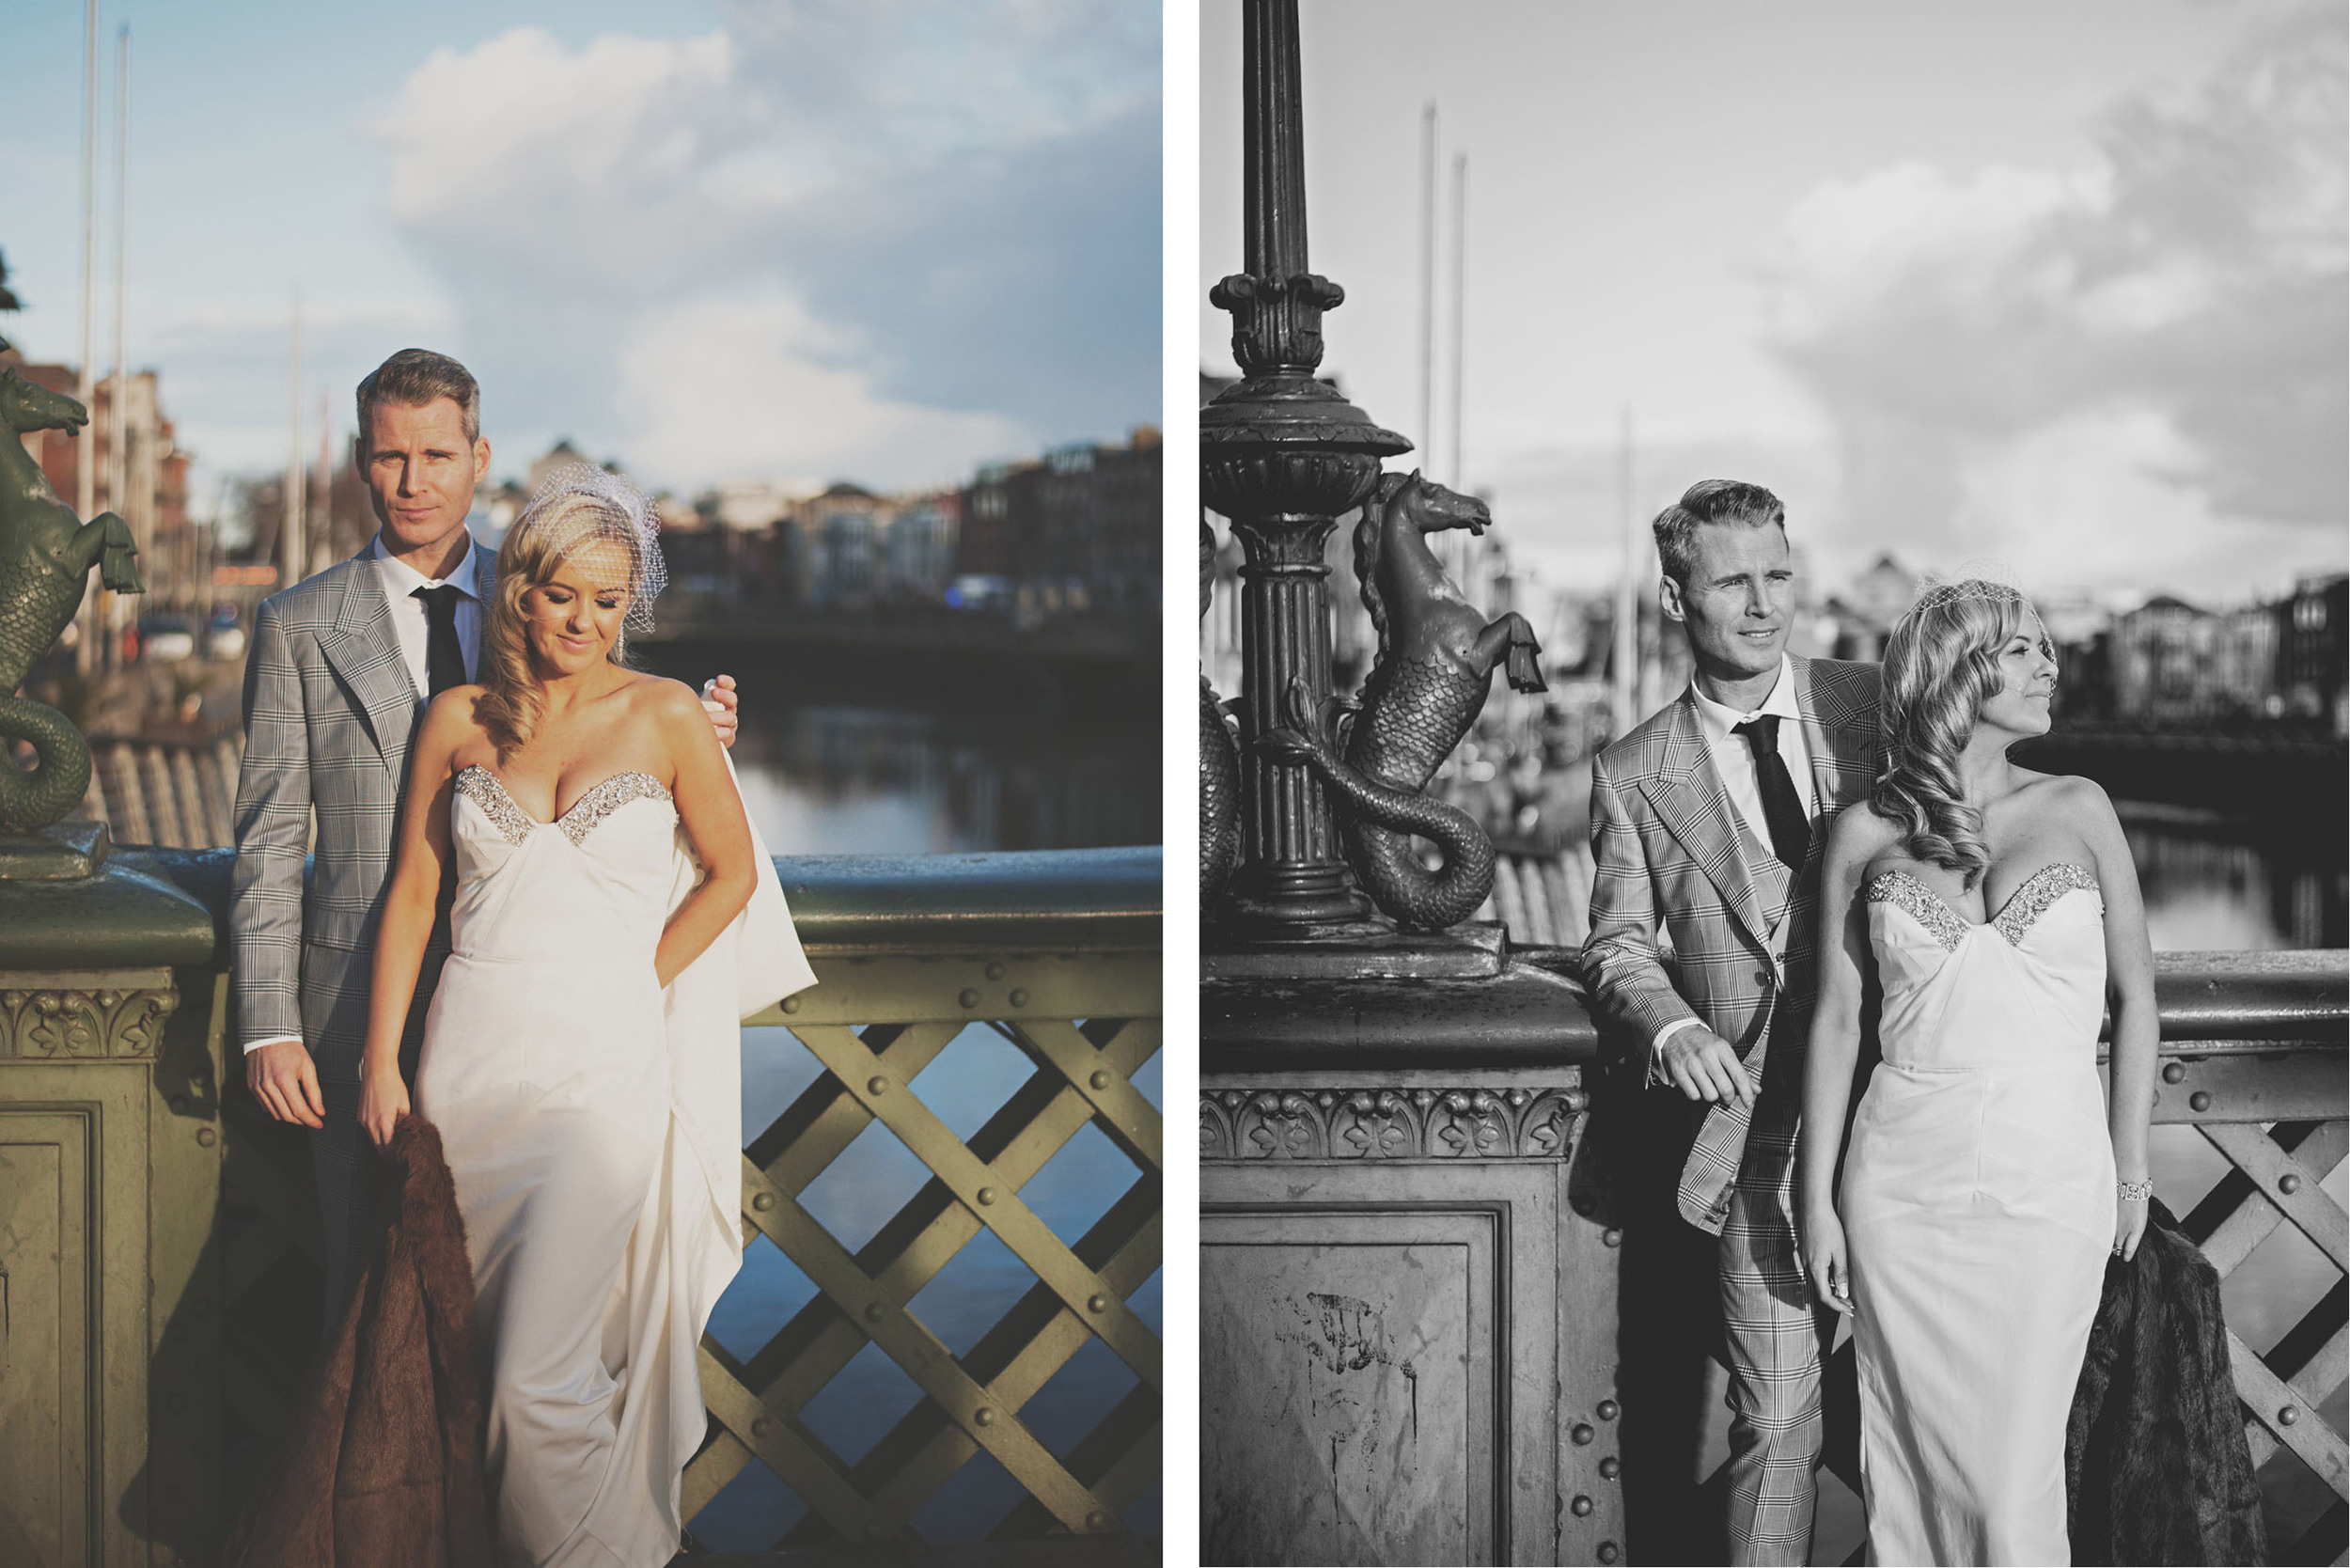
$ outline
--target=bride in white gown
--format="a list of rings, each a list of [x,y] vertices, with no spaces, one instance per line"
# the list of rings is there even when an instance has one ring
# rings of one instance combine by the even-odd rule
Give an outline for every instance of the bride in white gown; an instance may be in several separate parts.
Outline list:
[[[2093,781],[2031,772],[2007,760],[2014,742],[2047,730],[2056,667],[2045,630],[2013,588],[1972,579],[1930,589],[1892,631],[1884,661],[1886,771],[1866,808],[1848,809],[1833,823],[1822,873],[1822,928],[1842,935],[1823,952],[1820,999],[1810,1042],[1800,1152],[1800,1231],[1806,1275],[1819,1299],[1855,1320],[1870,1561],[1881,1563],[2066,1563],[2065,1427],[2108,1256],[2134,1255],[2147,1215],[2147,1135],[2157,1044],[2152,963],[2134,864],[2110,802]],[[1881,1056],[1842,1144],[1869,978],[1879,983]],[[2109,1002],[2113,1016],[2110,1095],[2096,1073],[2098,1026]],[[1843,1152],[1841,1203],[1831,1183]]]
[[[435,698],[412,748],[412,777],[377,944],[360,1120],[380,1145],[408,1105],[395,1057],[445,872],[455,869],[451,951],[429,1013],[416,1082],[417,1108],[439,1128],[465,1226],[490,1399],[487,1458],[503,1553],[517,1563],[658,1568],[679,1549],[680,1472],[705,1435],[696,1349],[709,1312],[740,1262],[739,1016],[810,981],[768,863],[698,698],[685,686],[632,671],[616,661],[627,626],[643,625],[662,575],[650,507],[631,486],[595,469],[569,469],[551,479],[504,541],[483,631],[482,682]]]

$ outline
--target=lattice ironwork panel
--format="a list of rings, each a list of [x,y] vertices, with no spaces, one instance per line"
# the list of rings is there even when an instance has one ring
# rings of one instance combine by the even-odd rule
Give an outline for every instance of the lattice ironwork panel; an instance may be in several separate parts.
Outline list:
[[[2225,1280],[2281,1229],[2297,1231],[2333,1268],[2336,1278],[2265,1351],[2255,1351],[2232,1326],[2230,1335],[2233,1374],[2253,1461],[2275,1517],[2309,1512],[2276,1505],[2304,1477],[2330,1491],[2333,1499],[2290,1539],[2271,1540],[2272,1561],[2342,1563],[2350,1527],[2350,1437],[2326,1413],[2350,1384],[2350,1275],[2343,1269],[2350,1217],[2324,1186],[2350,1151],[2341,1043],[2166,1041],[2154,1121],[2157,1125],[2192,1126],[2227,1163],[2226,1172],[2180,1220]],[[1847,1338],[1825,1368],[1827,1408],[1826,1467],[1858,1495],[1852,1344]],[[1842,1545],[1823,1540],[1814,1546],[1834,1557]],[[1865,1541],[1841,1561],[1865,1561]],[[1725,1476],[1716,1473],[1708,1495],[1717,1496]]]
[[[710,1337],[701,1349],[713,1435],[685,1472],[685,1513],[690,1519],[757,1460],[807,1505],[783,1543],[915,1541],[915,1515],[976,1456],[992,1458],[1026,1495],[996,1529],[998,1536],[1119,1530],[1122,1514],[1160,1475],[1162,1345],[1129,1300],[1158,1271],[1162,1247],[1163,1118],[1132,1080],[1160,1049],[1158,953],[877,958],[828,966],[825,983],[749,1022],[784,1027],[821,1062],[822,1074],[744,1150],[744,1240],[763,1235],[815,1286],[815,1295],[752,1353],[739,1357]],[[918,1159],[930,1177],[863,1246],[852,1250],[810,1212],[810,1185],[876,1124]],[[913,1308],[915,1298],[983,1231],[1033,1274],[1036,1282],[959,1356]],[[960,1138],[913,1088],[914,1080],[974,1024],[995,1029],[1026,1058],[1030,1075],[975,1133]],[[1089,1124],[1134,1166],[1134,1180],[1081,1236],[1061,1237],[1023,1200],[1022,1187]],[[919,1390],[919,1401],[859,1458],[845,1459],[811,1426],[809,1406],[870,1343]],[[1081,1439],[1058,1455],[1030,1429],[1022,1409],[1072,1358],[1097,1339],[1133,1373],[1135,1387]]]

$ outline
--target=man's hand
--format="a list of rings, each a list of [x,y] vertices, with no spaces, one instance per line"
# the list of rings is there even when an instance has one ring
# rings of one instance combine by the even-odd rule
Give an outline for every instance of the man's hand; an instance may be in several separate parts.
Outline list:
[[[734,678],[721,673],[704,685],[701,696],[703,707],[709,714],[718,740],[723,747],[730,748],[737,737],[739,698]]]
[[[1699,1024],[1678,1029],[1659,1048],[1659,1065],[1665,1077],[1694,1102],[1751,1104],[1754,1093],[1744,1066],[1729,1042]]]
[[[290,1040],[262,1045],[245,1054],[246,1081],[253,1095],[276,1120],[321,1129],[324,1105],[312,1058],[303,1043]]]

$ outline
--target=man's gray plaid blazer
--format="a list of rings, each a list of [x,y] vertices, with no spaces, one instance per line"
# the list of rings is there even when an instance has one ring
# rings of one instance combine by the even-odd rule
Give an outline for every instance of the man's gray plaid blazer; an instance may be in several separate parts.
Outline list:
[[[1787,1113],[1800,1105],[1800,1067],[1816,986],[1816,881],[1826,819],[1869,792],[1880,759],[1877,666],[1793,657],[1790,661],[1819,814],[1804,872],[1793,877],[1742,823],[1710,758],[1692,696],[1685,694],[1607,747],[1594,762],[1591,814],[1595,872],[1583,968],[1592,1004],[1643,1052],[1665,1025],[1693,1016],[1738,1048],[1757,1087],[1773,1050],[1782,1058],[1771,1078],[1795,1087]],[[1720,1233],[1731,1186],[1747,1147],[1749,1110],[1731,1103],[1716,1106],[1705,1118],[1683,1170],[1678,1207],[1691,1224]],[[1669,971],[1655,936],[1660,924],[1670,940]],[[1793,1122],[1779,1132],[1792,1149]]]
[[[1750,1108],[1729,1102],[1707,1110],[1679,1175],[1675,1206],[1686,1221],[1717,1236],[1716,1273],[1724,1343],[1731,1374],[1731,1451],[1724,1510],[1729,1562],[1797,1564],[1807,1561],[1816,1498],[1813,1476],[1823,1445],[1820,1323],[1804,1288],[1794,1229],[1793,1180],[1804,1055],[1817,986],[1817,882],[1827,818],[1866,795],[1878,767],[1880,676],[1876,666],[1794,658],[1789,662],[1818,811],[1803,870],[1792,873],[1740,817],[1712,760],[1693,698],[1688,693],[1610,746],[1594,761],[1591,808],[1595,872],[1582,972],[1594,1010],[1645,1058],[1659,1028],[1693,1017],[1733,1044],[1757,1092]],[[1671,943],[1669,965],[1659,948],[1660,924]]]
[[[373,1172],[355,1120],[375,926],[389,872],[411,737],[423,707],[400,648],[375,561],[365,551],[264,601],[256,615],[243,687],[246,745],[235,808],[236,855],[230,909],[231,948],[243,1043],[298,1034],[314,1058],[326,1107],[325,1127],[313,1138],[332,1314],[372,1213]],[[412,1013],[405,1051],[412,1055],[446,940],[437,930]],[[315,863],[306,889],[305,864],[316,815]],[[478,577],[486,594],[491,562],[483,557]]]

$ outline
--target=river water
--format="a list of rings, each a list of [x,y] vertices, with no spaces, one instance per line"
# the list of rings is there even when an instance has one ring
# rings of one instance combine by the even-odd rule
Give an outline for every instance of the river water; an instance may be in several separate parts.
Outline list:
[[[912,854],[1105,847],[1159,841],[1161,776],[1156,705],[1133,714],[1073,713],[1049,699],[908,701],[870,678],[827,679],[821,698],[789,690],[781,677],[745,676],[743,731],[733,753],[747,806],[774,854]],[[854,1253],[925,1184],[926,1168],[879,1123],[872,1124],[801,1196],[808,1214]],[[1037,1279],[990,1231],[981,1230],[907,1306],[956,1355],[971,1348]],[[870,1343],[802,1410],[801,1419],[844,1466],[854,1466],[923,1396],[885,1354]],[[1014,1044],[990,1029],[975,1026],[959,1035],[911,1087],[958,1137],[969,1137],[1036,1070]],[[1019,1191],[1022,1199],[1064,1241],[1082,1235],[1142,1174],[1108,1138],[1089,1123]],[[715,1309],[710,1331],[734,1356],[746,1360],[817,1294],[807,1278],[762,1236],[746,1250],[743,1271]],[[1050,1450],[1064,1456],[1137,1381],[1100,1341],[1091,1341],[1017,1413]],[[697,1538],[714,1551],[767,1548],[806,1513],[806,1504],[760,1463],[751,1464],[690,1525]],[[978,1542],[1026,1495],[995,1460],[979,1453],[913,1516],[915,1528],[932,1543]],[[815,1058],[784,1028],[744,1029],[744,1138],[761,1133],[822,1074]],[[1157,1535],[1162,1501],[1155,1486],[1124,1513],[1128,1529]],[[1162,1326],[1161,1278],[1155,1275],[1130,1301],[1155,1332]],[[1162,1103],[1161,1061],[1155,1058],[1133,1080],[1154,1105]],[[656,667],[697,682],[707,673],[656,656]]]

